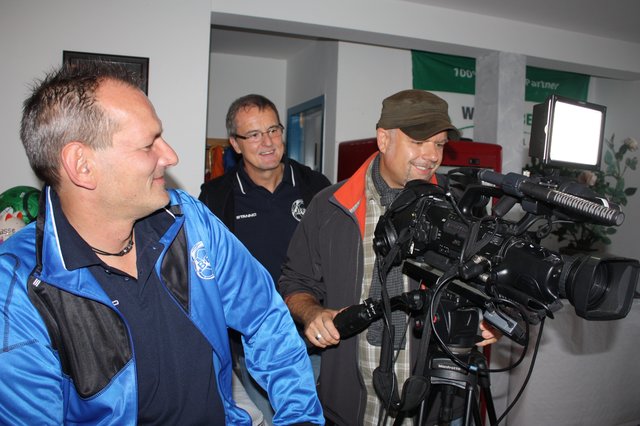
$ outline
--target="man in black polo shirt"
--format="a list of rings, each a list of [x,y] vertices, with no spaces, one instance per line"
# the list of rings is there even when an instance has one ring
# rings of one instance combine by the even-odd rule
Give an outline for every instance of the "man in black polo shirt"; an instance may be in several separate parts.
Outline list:
[[[226,118],[226,124],[230,145],[242,157],[237,166],[224,175],[204,184],[199,197],[227,226],[267,269],[277,285],[290,239],[307,206],[316,193],[331,183],[323,174],[286,157],[282,126],[276,106],[262,95],[250,94],[237,99],[230,105]],[[254,403],[261,409],[267,422],[271,422],[272,410],[262,390],[248,376],[241,358],[238,366],[242,374],[242,381]]]

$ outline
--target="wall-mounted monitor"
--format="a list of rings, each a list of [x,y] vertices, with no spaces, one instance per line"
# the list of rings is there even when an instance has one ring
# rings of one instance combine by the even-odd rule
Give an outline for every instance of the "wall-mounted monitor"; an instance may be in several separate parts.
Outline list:
[[[534,106],[533,112],[529,150],[529,156],[539,159],[542,165],[554,167],[567,167],[596,170],[600,167],[606,111],[606,107],[590,103],[552,95],[543,103]]]

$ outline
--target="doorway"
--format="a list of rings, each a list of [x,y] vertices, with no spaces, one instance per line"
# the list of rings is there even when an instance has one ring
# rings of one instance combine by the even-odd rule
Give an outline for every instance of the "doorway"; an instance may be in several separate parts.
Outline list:
[[[322,172],[323,140],[324,108],[324,95],[322,95],[288,109],[287,130],[287,152],[289,157],[301,163],[306,165],[316,171]]]

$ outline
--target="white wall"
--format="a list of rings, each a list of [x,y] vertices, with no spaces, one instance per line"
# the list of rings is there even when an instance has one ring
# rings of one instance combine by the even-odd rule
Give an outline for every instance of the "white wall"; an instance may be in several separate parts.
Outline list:
[[[323,138],[324,142],[322,156],[323,171],[331,181],[335,181],[335,175],[333,171],[336,167],[334,160],[334,155],[336,143],[335,134],[335,129],[337,117],[336,110],[336,99],[337,85],[336,81],[338,64],[338,43],[331,41],[319,41],[300,52],[293,58],[288,61],[287,98],[288,109],[292,107],[324,95],[325,109]]]
[[[253,93],[264,95],[272,101],[278,109],[281,121],[286,124],[286,98],[287,62],[283,60],[224,54],[211,54],[209,83],[209,103],[207,137],[214,138],[227,138],[225,119],[229,105],[238,97]]]
[[[61,64],[63,50],[149,57],[149,96],[163,122],[165,136],[180,156],[180,164],[169,173],[175,184],[197,195],[202,178],[206,121],[210,18],[210,2],[206,0],[195,0],[178,4],[170,0],[115,0],[107,2],[80,0],[30,0],[20,1],[2,0],[0,12],[0,54],[2,58],[2,78],[0,82],[0,133],[3,149],[3,167],[0,191],[19,185],[41,186],[30,169],[19,138],[19,125],[23,100],[27,97],[31,83]]]
[[[405,50],[343,42],[340,43],[338,67],[338,99],[336,139],[339,142],[376,136],[376,124],[380,116],[382,100],[392,94],[412,87],[411,54],[409,50]]]
[[[292,107],[310,100],[325,94],[335,79],[337,59],[337,42],[323,41],[317,41],[298,53],[288,61],[287,96],[287,101],[288,107]]]
[[[640,408],[637,389],[640,373],[637,367],[637,345],[640,340],[640,300],[636,300],[627,318],[614,321],[587,321],[577,317],[572,307],[567,305],[555,314],[555,318],[546,320],[538,353],[532,374],[521,398],[502,425],[513,426],[559,425],[570,426],[638,426],[640,418]],[[510,375],[509,389],[512,396],[519,391],[524,383],[532,358],[532,345],[539,333],[537,327],[532,330],[531,343],[525,359]],[[518,347],[511,356],[510,363],[515,362],[522,348]],[[492,385],[496,383],[494,376],[500,377],[505,374],[501,373],[491,377]],[[504,343],[503,338],[497,347]]]
[[[549,27],[544,27],[483,15],[430,6],[417,2],[381,0],[326,0],[318,2],[305,2],[303,7],[297,0],[273,0],[266,2],[252,2],[232,0],[212,0],[212,23],[222,25],[316,36],[375,45],[440,52],[474,57],[493,51],[509,52],[526,55],[531,61],[531,65],[549,67],[554,69],[587,73],[593,75],[623,77],[634,79],[640,78],[640,46],[636,43],[625,42],[586,35]]]
[[[631,137],[640,142],[640,107],[638,101],[640,97],[640,81],[627,82],[608,79],[594,79],[589,98],[591,102],[607,106],[605,130],[605,137],[609,138],[615,133],[615,141],[620,144],[626,137]],[[637,245],[640,240],[640,228],[637,224],[640,210],[640,191],[628,199],[629,204],[623,207],[626,217],[625,223],[617,229],[617,233],[611,236],[612,242],[608,249],[609,253],[627,257],[640,258],[640,250]],[[625,176],[625,187],[634,187],[640,189],[640,168],[635,170],[627,170]],[[636,156],[640,157],[640,151],[628,153],[627,157]]]

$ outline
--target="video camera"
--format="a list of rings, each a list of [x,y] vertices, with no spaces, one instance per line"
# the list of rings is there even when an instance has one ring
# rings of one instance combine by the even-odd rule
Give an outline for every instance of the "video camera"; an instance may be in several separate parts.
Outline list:
[[[483,310],[484,318],[521,345],[527,337],[509,313],[495,310],[495,300],[509,301],[518,307],[528,323],[535,324],[562,307],[561,299],[566,298],[574,307],[577,315],[588,320],[613,320],[626,317],[631,307],[638,281],[640,266],[638,260],[619,257],[598,257],[585,254],[565,255],[540,245],[541,235],[531,230],[535,223],[544,222],[550,227],[556,219],[620,226],[625,218],[619,208],[594,193],[586,186],[551,175],[534,177],[511,173],[505,175],[486,169],[457,169],[450,171],[444,187],[421,181],[410,181],[378,222],[373,242],[378,257],[392,256],[393,264],[409,263],[409,274],[419,279],[420,271],[435,270],[455,276],[458,280],[448,289]],[[599,168],[604,124],[605,107],[555,96],[534,108],[530,154],[544,165]],[[370,299],[340,313],[333,322],[346,337],[361,331],[382,315],[379,303]],[[411,311],[424,310],[425,300],[413,293],[392,298],[392,304]],[[589,127],[589,134],[581,135],[581,163],[571,162],[577,150],[570,145],[576,139],[566,128]],[[525,213],[519,221],[506,220],[506,216],[517,203]],[[486,213],[490,200],[495,200],[490,215]]]

